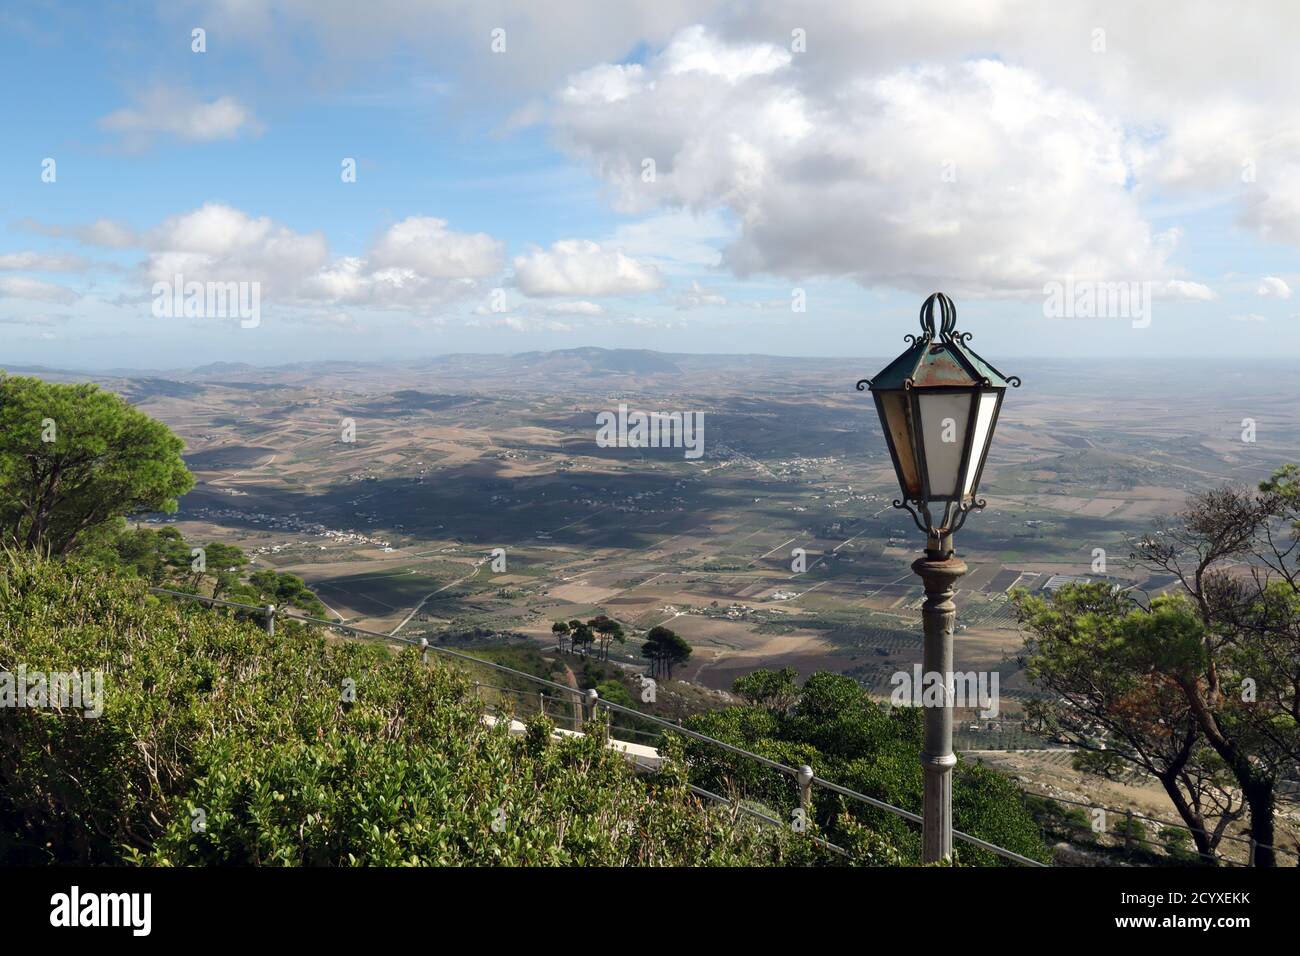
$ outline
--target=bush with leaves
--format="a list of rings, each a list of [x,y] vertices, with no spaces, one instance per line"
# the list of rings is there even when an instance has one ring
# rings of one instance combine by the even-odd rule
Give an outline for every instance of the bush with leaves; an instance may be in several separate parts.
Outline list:
[[[921,710],[901,707],[884,713],[851,677],[825,672],[813,673],[789,701],[789,687],[780,673],[760,671],[737,680],[736,693],[759,696],[771,705],[730,707],[688,718],[686,727],[793,767],[808,763],[819,776],[911,812],[921,812],[923,777],[919,756],[922,744]],[[962,762],[954,769],[953,806],[955,826],[984,840],[1042,861],[1048,859],[1044,843],[1017,787],[1001,773]],[[702,741],[688,740],[688,761],[693,782],[706,788],[763,803],[776,816],[788,820],[798,804],[796,782],[788,775]],[[846,819],[885,840],[908,862],[920,861],[920,829],[895,815],[814,787],[813,818],[827,839],[844,846],[853,841]],[[958,843],[955,856],[962,863],[997,864],[1003,861],[987,852]]]
[[[840,861],[790,830],[761,827],[735,811],[704,803],[689,790],[679,741],[666,740],[664,769],[640,777],[623,757],[603,746],[599,731],[585,737],[553,738],[548,720],[538,717],[521,737],[485,725],[465,674],[449,666],[421,664],[418,651],[326,640],[292,623],[274,637],[227,614],[148,595],[144,582],[92,563],[43,561],[28,552],[8,552],[0,562],[0,670],[104,671],[105,708],[98,719],[50,709],[0,709],[0,863],[340,865],[804,865]]]

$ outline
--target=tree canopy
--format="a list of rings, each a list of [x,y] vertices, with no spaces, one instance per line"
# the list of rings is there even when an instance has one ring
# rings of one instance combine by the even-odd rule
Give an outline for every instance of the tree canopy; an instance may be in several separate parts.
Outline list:
[[[673,667],[684,663],[692,655],[692,648],[688,643],[673,631],[660,625],[650,629],[642,648],[642,656],[650,660],[652,665],[652,676],[658,678],[671,679]]]
[[[1133,558],[1151,571],[1171,575],[1176,591],[1145,602],[1109,593],[1105,585],[1063,588],[1051,600],[1019,595],[1021,620],[1027,628],[1026,657],[1031,678],[1057,693],[1056,700],[1036,703],[1031,712],[1045,725],[1063,730],[1085,749],[1115,748],[1110,756],[1084,765],[1106,771],[1122,760],[1159,778],[1203,853],[1212,853],[1226,816],[1241,812],[1232,802],[1234,788],[1247,805],[1257,865],[1276,865],[1274,819],[1281,781],[1300,774],[1300,469],[1288,465],[1254,491],[1230,484],[1194,494],[1180,512],[1161,520],[1134,544]],[[1211,814],[1217,817],[1216,830],[1207,829]]]
[[[138,411],[121,398],[92,384],[68,385],[0,374],[0,529],[8,542],[58,555],[66,554],[89,532],[121,516],[150,511],[175,511],[177,498],[192,488],[194,481],[181,459],[182,441],[163,424]]]

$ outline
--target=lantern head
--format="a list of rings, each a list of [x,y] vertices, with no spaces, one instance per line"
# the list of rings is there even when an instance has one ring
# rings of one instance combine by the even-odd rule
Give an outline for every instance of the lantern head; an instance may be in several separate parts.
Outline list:
[[[952,552],[951,535],[963,525],[969,512],[986,506],[976,494],[1006,387],[1021,385],[1019,377],[1002,375],[967,346],[970,334],[956,332],[956,309],[950,298],[937,292],[924,301],[920,314],[921,334],[904,336],[911,346],[873,378],[857,382],[858,391],[870,387],[903,496],[893,506],[908,510],[918,527],[927,534],[927,550],[943,554]],[[936,304],[941,314],[937,334],[934,315]]]

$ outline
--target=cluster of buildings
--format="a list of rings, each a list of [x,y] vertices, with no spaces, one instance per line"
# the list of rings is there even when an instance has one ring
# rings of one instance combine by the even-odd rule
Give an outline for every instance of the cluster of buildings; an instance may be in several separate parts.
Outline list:
[[[366,545],[388,548],[390,541],[359,532],[329,528],[317,522],[304,521],[295,515],[283,515],[218,508],[199,507],[182,514],[178,512],[170,520],[202,520],[220,524],[230,521],[248,522],[271,530],[302,533],[326,538],[339,543]],[[258,548],[254,553],[274,553],[290,545],[275,545]],[[150,518],[159,521],[168,520],[164,518]]]
[[[831,457],[814,458],[796,457],[787,461],[778,461],[772,466],[775,473],[778,477],[787,478],[809,474],[824,475],[838,465],[838,460]]]

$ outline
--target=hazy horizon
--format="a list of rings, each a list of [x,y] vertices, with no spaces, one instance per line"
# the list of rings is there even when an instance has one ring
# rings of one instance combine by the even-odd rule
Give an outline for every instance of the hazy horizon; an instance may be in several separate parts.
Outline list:
[[[866,376],[878,364],[882,367],[894,356],[878,355],[796,355],[765,352],[723,352],[642,348],[607,348],[599,346],[573,346],[564,348],[499,351],[454,351],[398,357],[390,356],[371,359],[341,358],[304,359],[280,361],[213,360],[191,364],[169,365],[76,364],[63,365],[16,361],[0,362],[0,373],[19,374],[44,371],[60,373],[116,374],[126,377],[139,374],[189,372],[226,367],[270,371],[330,364],[374,367],[416,365],[454,358],[509,358],[531,355],[549,356],[593,350],[610,353],[647,353],[669,357],[729,359],[767,359],[798,362],[861,362]],[[1205,356],[1172,356],[1154,360],[1143,356],[1039,355],[1011,355],[1010,363],[1077,365],[1139,364],[1148,369],[1176,370],[1181,365],[1196,367],[1217,365],[1227,369],[1254,365],[1295,367],[1293,358],[1268,355],[1215,357]],[[1005,360],[994,364],[1007,365]]]

